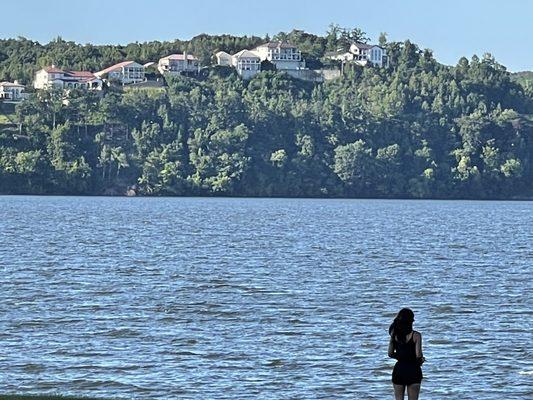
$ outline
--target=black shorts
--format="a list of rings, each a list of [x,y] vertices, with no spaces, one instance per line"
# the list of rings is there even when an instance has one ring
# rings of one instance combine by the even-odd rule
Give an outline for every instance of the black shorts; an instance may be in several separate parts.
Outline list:
[[[398,361],[394,367],[392,375],[392,380],[393,384],[402,385],[420,384],[423,377],[421,368],[418,362],[414,362]]]

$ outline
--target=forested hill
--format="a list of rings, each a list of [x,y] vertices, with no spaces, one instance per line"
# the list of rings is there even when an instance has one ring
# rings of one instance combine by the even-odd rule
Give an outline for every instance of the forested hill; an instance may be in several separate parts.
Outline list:
[[[512,79],[517,82],[521,84],[525,87],[532,86],[533,86],[533,71],[523,71],[519,72],[516,72],[511,75]]]
[[[243,81],[230,69],[208,66],[199,77],[168,78],[164,89],[109,89],[103,94],[71,91],[66,99],[60,92],[39,93],[12,109],[0,103],[0,193],[123,194],[132,185],[139,195],[193,195],[430,198],[530,198],[533,194],[533,88],[514,81],[509,73],[490,56],[463,58],[454,66],[444,66],[436,61],[429,50],[421,50],[413,43],[387,43],[381,38],[391,59],[389,68],[348,67],[340,79],[315,84],[299,81],[274,71],[262,72],[250,81]],[[213,51],[223,50],[231,53],[263,43],[267,38],[202,35],[188,42],[155,42],[122,46],[82,46],[60,40],[44,45],[24,39],[0,40],[0,81],[18,79],[28,84],[37,68],[53,63],[64,68],[97,70],[128,58],[144,63],[180,50],[199,55],[204,65],[210,64]],[[299,45],[310,66],[321,66],[325,52],[345,45],[352,39],[365,39],[361,30],[331,30],[323,38],[298,31],[276,36]]]

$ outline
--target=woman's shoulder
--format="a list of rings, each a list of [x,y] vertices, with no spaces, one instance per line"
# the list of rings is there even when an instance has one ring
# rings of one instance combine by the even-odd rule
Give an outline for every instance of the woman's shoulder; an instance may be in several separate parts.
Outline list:
[[[421,339],[422,336],[421,333],[415,330],[413,330],[413,338],[417,339]]]

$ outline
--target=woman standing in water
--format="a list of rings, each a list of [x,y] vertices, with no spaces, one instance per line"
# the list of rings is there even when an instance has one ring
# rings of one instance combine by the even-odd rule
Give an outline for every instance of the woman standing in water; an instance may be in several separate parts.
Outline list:
[[[389,357],[397,359],[392,375],[392,379],[394,390],[396,400],[403,400],[406,387],[409,400],[417,400],[419,395],[422,376],[421,366],[425,360],[422,353],[422,338],[420,333],[413,330],[414,315],[413,311],[407,308],[403,308],[397,315],[389,329],[390,339],[388,351]]]

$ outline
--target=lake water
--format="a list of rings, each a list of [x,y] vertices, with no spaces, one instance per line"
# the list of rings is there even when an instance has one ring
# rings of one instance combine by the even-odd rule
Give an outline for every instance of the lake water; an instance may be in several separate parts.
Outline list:
[[[55,393],[122,398],[251,399],[393,399],[390,376],[394,361],[387,358],[388,327],[397,310],[407,305],[416,312],[415,328],[423,333],[425,357],[422,399],[533,399],[533,278],[533,202],[502,202],[158,198],[0,197],[0,393]]]

